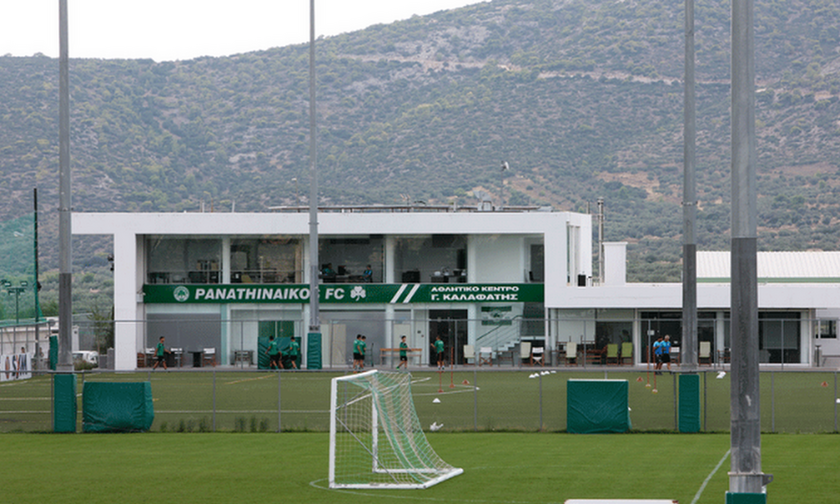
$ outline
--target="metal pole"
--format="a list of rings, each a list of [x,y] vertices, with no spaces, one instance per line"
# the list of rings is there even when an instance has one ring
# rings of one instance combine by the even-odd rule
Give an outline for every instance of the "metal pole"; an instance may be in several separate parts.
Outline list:
[[[540,373],[540,430],[541,433],[543,424],[542,421],[542,373]],[[545,356],[542,357],[545,358]]]
[[[603,245],[604,235],[604,198],[597,198],[598,212],[598,235],[599,237],[598,248],[599,282],[600,286],[604,284],[604,249]]]
[[[310,0],[310,34],[309,57],[309,101],[310,123],[310,187],[309,210],[309,237],[310,259],[310,316],[309,331],[313,333],[320,333],[319,298],[319,252],[318,247],[319,243],[318,234],[318,184],[316,158],[316,94],[315,45],[315,0]]]
[[[33,365],[33,369],[39,369],[40,363],[38,359],[40,355],[40,328],[41,312],[39,298],[39,291],[38,287],[39,281],[38,234],[38,205],[37,188],[33,188],[33,200],[34,214],[33,227],[34,237],[33,241],[34,255],[34,273],[33,286],[35,313],[34,317],[35,319],[35,343]]]
[[[683,253],[682,312],[683,320],[681,349],[682,347],[681,367],[689,372],[697,369],[697,318],[696,241],[696,190],[695,167],[695,107],[694,0],[685,0],[685,72],[684,95],[684,178],[683,219],[684,240]]]
[[[213,386],[212,390],[213,398],[212,428],[214,433],[216,430],[216,371],[214,367],[212,376],[213,376],[212,380]]]
[[[731,463],[729,492],[734,493],[761,493],[765,480],[761,466],[760,438],[760,412],[756,258],[757,254],[755,110],[754,5],[754,0],[734,0],[731,4],[732,13],[731,34],[731,144],[732,216],[731,239],[731,335],[732,343],[731,366]]]
[[[703,374],[703,431],[707,430],[706,429],[706,416],[709,410],[709,387],[706,381],[706,377],[709,373],[704,371]]]
[[[474,390],[474,429],[477,433],[478,428],[477,425],[478,424],[477,420],[478,412],[477,393],[478,389],[477,382],[477,365],[474,369],[474,378],[473,382]],[[836,382],[836,372],[835,374],[835,384]],[[836,426],[836,419],[835,424]]]
[[[838,400],[838,394],[837,396],[838,389],[837,382],[838,384],[837,375],[837,371],[834,371],[834,395],[835,399],[834,408],[834,431],[837,432],[838,430],[838,406],[837,408]]]
[[[282,374],[278,368],[277,373],[277,432],[282,432],[280,420],[280,411],[283,409],[282,406],[283,403],[280,400],[280,384],[281,376],[283,376],[283,372]]]
[[[674,406],[674,421],[675,431],[679,431],[678,414],[678,407],[677,386],[677,382],[676,378],[678,373],[672,373],[673,388]]]
[[[771,371],[771,432],[775,432],[775,394],[774,379],[775,375],[773,371]]]
[[[67,372],[72,371],[72,351],[71,347],[72,335],[72,291],[71,206],[70,134],[69,89],[68,16],[67,0],[59,0],[59,39],[60,44],[59,69],[59,164],[60,171],[59,182],[59,267],[59,350],[57,370]]]

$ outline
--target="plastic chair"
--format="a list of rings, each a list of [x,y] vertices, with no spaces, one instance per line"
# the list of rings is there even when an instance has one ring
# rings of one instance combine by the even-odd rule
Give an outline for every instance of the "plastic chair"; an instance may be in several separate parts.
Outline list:
[[[630,359],[630,364],[633,364],[633,342],[623,342],[621,346],[620,357],[623,366],[625,359]]]
[[[216,357],[215,359],[216,352],[216,348],[203,348],[203,354],[202,365],[210,364],[215,367],[216,365]]]
[[[520,366],[523,361],[528,361],[532,365],[530,361],[531,357],[531,342],[520,342]]]
[[[476,356],[475,357],[475,352],[474,345],[463,345],[463,353],[464,365],[474,365]],[[469,362],[471,360],[474,362]]]
[[[479,366],[486,364],[492,366],[492,347],[480,347],[478,356],[479,358]]]
[[[565,345],[565,365],[577,365],[577,342],[566,342]]]
[[[707,341],[701,341],[699,344],[698,365],[702,359],[706,359],[708,364],[711,365],[711,342]]]
[[[536,347],[532,347],[530,357],[530,364],[533,366],[537,364],[544,367],[545,365],[545,347],[538,347],[534,346]]]
[[[619,344],[608,344],[606,348],[606,363],[609,364],[611,359],[615,361],[615,364],[619,364]]]

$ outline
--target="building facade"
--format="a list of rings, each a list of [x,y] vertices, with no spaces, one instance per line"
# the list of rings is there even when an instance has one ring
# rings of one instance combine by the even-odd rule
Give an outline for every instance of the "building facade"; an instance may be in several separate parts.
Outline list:
[[[322,338],[318,346],[323,367],[346,367],[352,359],[352,343],[358,333],[367,336],[370,362],[394,366],[394,351],[403,335],[412,350],[412,365],[432,363],[431,345],[438,336],[446,343],[447,359],[456,364],[479,362],[479,351],[489,350],[491,361],[517,363],[526,347],[544,348],[547,360],[556,364],[647,363],[650,344],[659,336],[669,334],[677,349],[682,338],[680,283],[626,283],[626,242],[593,244],[590,214],[544,211],[410,211],[370,207],[319,212],[320,317]],[[134,369],[145,352],[164,336],[169,347],[179,349],[187,365],[198,364],[199,354],[212,348],[216,364],[256,363],[262,351],[261,342],[273,335],[286,340],[293,334],[309,352],[309,217],[307,213],[280,212],[272,213],[74,213],[73,234],[111,235],[114,243],[115,369]],[[840,254],[828,252],[759,253],[759,344],[762,363],[798,366],[840,365],[835,323],[840,313]],[[698,335],[701,364],[724,364],[728,361],[730,296],[728,252],[698,252]],[[600,248],[604,267],[603,280],[593,282],[593,252]],[[621,348],[618,358],[607,350]]]

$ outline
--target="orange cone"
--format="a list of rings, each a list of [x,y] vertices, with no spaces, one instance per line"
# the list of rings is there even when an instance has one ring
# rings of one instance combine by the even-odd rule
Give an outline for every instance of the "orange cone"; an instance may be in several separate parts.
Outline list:
[[[828,383],[825,381],[823,382],[822,382],[821,386],[825,388],[828,387]]]
[[[636,381],[638,382],[642,382],[644,381],[641,376],[638,376]]]
[[[466,380],[463,380],[462,384],[465,385],[469,385],[469,381],[465,379]]]

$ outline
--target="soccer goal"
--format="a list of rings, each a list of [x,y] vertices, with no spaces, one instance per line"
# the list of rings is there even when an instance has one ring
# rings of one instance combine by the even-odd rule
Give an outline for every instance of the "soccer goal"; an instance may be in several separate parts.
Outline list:
[[[441,459],[431,447],[419,423],[411,394],[411,382],[409,373],[392,373],[373,370],[364,373],[334,378],[331,382],[331,410],[329,456],[329,488],[382,488],[413,489],[426,488],[462,473],[462,469],[452,467]]]

